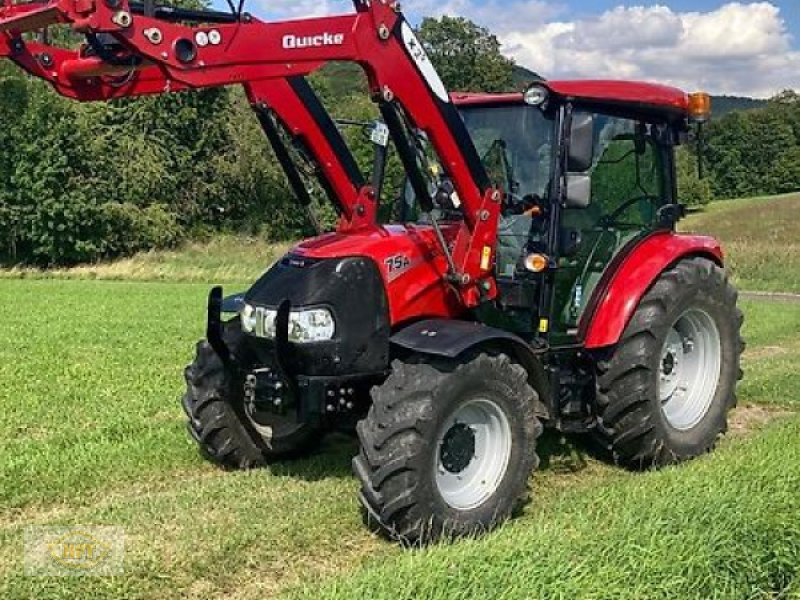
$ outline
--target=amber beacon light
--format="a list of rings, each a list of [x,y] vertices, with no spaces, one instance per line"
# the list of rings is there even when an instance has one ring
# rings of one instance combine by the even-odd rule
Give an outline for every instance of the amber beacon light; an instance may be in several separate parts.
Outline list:
[[[690,118],[694,122],[703,123],[709,120],[711,116],[712,106],[711,97],[708,93],[702,92],[689,94],[689,108],[688,110]]]

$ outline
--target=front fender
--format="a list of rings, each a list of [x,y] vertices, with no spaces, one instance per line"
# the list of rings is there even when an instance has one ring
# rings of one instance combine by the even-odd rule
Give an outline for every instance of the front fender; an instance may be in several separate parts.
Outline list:
[[[532,358],[536,358],[536,351],[526,342],[512,333],[487,326],[477,322],[451,319],[429,319],[408,325],[393,335],[390,340],[392,344],[415,352],[454,359],[468,350],[489,342],[502,342],[514,347],[516,351],[527,354]]]
[[[529,343],[512,333],[487,326],[480,323],[451,319],[430,319],[411,324],[397,332],[391,337],[390,342],[394,345],[417,353],[454,359],[473,349],[500,350],[519,362],[528,372],[530,382],[539,395],[536,410],[538,415],[548,418],[553,412],[553,400],[548,380],[540,356],[543,350],[532,347]]]
[[[683,235],[672,232],[659,232],[645,239],[631,250],[616,269],[611,272],[609,278],[599,285],[593,296],[589,308],[583,316],[579,327],[586,349],[597,349],[613,345],[619,342],[625,329],[643,297],[661,274],[682,259],[697,256],[705,257],[722,266],[723,262],[723,253],[718,240],[707,236]]]

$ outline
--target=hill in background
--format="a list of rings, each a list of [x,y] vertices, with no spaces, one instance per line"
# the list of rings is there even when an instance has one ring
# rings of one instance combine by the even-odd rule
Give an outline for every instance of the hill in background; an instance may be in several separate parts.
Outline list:
[[[517,89],[521,89],[534,82],[540,81],[544,81],[544,78],[537,73],[525,67],[519,65],[515,65],[513,74],[515,86]]]
[[[768,104],[767,100],[735,96],[715,96],[711,98],[714,116],[719,117],[734,111],[751,110],[763,108]]]

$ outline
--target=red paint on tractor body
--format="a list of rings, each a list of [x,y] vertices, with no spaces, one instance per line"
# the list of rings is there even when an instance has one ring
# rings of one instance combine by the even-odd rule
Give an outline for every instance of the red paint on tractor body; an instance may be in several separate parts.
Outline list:
[[[304,257],[322,259],[361,256],[370,258],[377,263],[385,284],[389,301],[391,324],[395,327],[409,321],[427,318],[459,318],[465,311],[454,288],[446,282],[447,264],[432,229],[426,226],[408,225],[365,229],[347,233],[332,233],[306,241],[294,248],[292,252]],[[450,239],[455,238],[458,227],[443,227],[445,236]],[[395,269],[391,263],[394,258],[400,258],[401,269]]]
[[[458,132],[460,126],[427,57],[394,2],[355,2],[355,12],[347,15],[267,23],[252,17],[211,26],[171,21],[136,13],[129,24],[119,24],[119,15],[132,16],[128,0],[117,3],[61,0],[21,3],[0,0],[0,58],[8,58],[29,73],[50,83],[59,94],[85,102],[241,84],[255,108],[269,108],[296,140],[305,141],[340,206],[342,215],[337,232],[300,244],[295,251],[309,257],[369,256],[380,266],[388,292],[393,325],[428,317],[458,318],[482,301],[497,297],[492,265],[496,250],[501,191],[483,180]],[[290,78],[309,75],[331,60],[358,63],[366,73],[372,96],[402,105],[419,129],[424,130],[452,180],[462,204],[463,223],[447,226],[446,237],[460,281],[458,287],[447,280],[447,263],[430,227],[412,226],[378,227],[372,189],[355,183],[330,135],[289,82]],[[617,342],[638,301],[663,269],[686,255],[699,254],[722,260],[719,245],[714,239],[664,234],[643,242],[614,275],[586,329],[586,346],[599,347]],[[616,81],[551,81],[541,83],[559,98],[636,106],[679,118],[687,117],[688,96],[678,89],[648,83]],[[104,65],[85,48],[63,49],[22,36],[54,24],[70,26],[77,33],[107,34],[113,41],[117,60]],[[453,94],[456,105],[521,103],[523,94]],[[219,44],[195,45],[197,33],[212,29]],[[196,56],[182,59],[174,49],[178,43],[192,47]],[[390,268],[388,261],[399,256],[403,269]],[[146,33],[157,31],[164,42],[156,43]]]
[[[661,273],[680,260],[692,256],[704,256],[719,264],[723,262],[723,254],[719,242],[712,237],[678,234],[671,232],[664,232],[648,237],[625,258],[608,283],[595,292],[600,295],[595,310],[584,315],[581,325],[581,330],[586,332],[584,346],[589,349],[598,349],[616,344],[620,339],[642,298],[657,279]]]

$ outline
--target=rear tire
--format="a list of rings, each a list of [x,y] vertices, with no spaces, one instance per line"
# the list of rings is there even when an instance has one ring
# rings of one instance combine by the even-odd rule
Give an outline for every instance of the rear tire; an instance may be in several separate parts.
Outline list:
[[[601,422],[600,436],[617,462],[633,468],[661,466],[691,459],[712,450],[721,434],[727,431],[727,414],[736,404],[735,391],[737,380],[741,378],[740,358],[745,345],[739,335],[744,316],[737,308],[737,293],[730,283],[724,270],[708,259],[692,258],[680,262],[661,276],[642,300],[611,358],[598,364],[598,389],[597,400]]]
[[[291,427],[279,429],[276,423],[256,423],[245,413],[243,383],[235,374],[230,372],[207,341],[200,341],[197,346],[196,360],[184,370],[188,389],[183,398],[182,405],[188,418],[187,429],[206,458],[225,468],[234,469],[246,469],[263,467],[273,460],[301,455],[315,446],[320,441],[320,428],[309,424],[295,424]],[[245,353],[242,347],[243,336],[237,319],[224,325],[223,337],[233,353],[241,358]],[[261,435],[258,430],[267,431],[271,426],[272,436]]]
[[[389,379],[382,386],[372,389],[373,404],[367,417],[357,427],[362,450],[353,462],[354,471],[362,485],[360,497],[367,523],[384,534],[407,544],[426,543],[444,537],[455,537],[486,532],[508,518],[527,500],[529,476],[539,463],[534,446],[543,429],[533,410],[538,396],[528,383],[526,370],[506,357],[481,354],[462,364],[454,361],[417,359],[409,362],[394,361]]]

